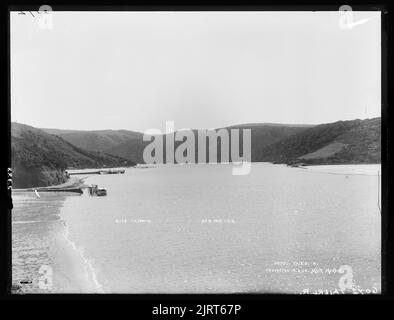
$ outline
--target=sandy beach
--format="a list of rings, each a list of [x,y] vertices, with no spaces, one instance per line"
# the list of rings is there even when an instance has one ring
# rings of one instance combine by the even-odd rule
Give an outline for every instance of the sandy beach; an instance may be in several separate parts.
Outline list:
[[[84,259],[81,253],[69,237],[67,222],[61,219],[60,212],[66,197],[80,196],[78,194],[59,192],[40,192],[38,197],[34,192],[22,190],[15,190],[13,197],[14,208],[12,214],[12,293],[17,294],[40,293],[85,293],[98,292],[95,284],[89,275],[89,266]],[[72,177],[66,183],[56,186],[60,188],[69,187],[80,187],[83,183],[83,178]]]

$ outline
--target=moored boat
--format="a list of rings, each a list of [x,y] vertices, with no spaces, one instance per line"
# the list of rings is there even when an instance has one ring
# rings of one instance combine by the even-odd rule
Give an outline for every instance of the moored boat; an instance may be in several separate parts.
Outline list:
[[[96,192],[96,195],[99,196],[106,196],[107,194],[107,190],[104,188],[98,188]]]
[[[102,196],[106,196],[107,194],[107,190],[104,188],[99,188],[98,185],[92,184],[92,185],[88,187],[90,195]]]

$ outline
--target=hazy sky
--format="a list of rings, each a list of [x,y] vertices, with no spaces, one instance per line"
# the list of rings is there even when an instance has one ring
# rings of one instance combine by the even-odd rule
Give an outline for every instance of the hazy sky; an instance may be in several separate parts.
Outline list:
[[[340,28],[340,12],[89,12],[54,12],[52,29],[40,29],[38,16],[11,14],[11,106],[12,120],[38,127],[73,129],[125,129],[143,131],[149,128],[165,128],[165,120],[175,120],[175,128],[211,128],[234,124],[264,122],[314,124],[359,118],[380,117],[380,64],[380,12],[365,12],[353,13],[353,22],[360,22],[350,29]]]

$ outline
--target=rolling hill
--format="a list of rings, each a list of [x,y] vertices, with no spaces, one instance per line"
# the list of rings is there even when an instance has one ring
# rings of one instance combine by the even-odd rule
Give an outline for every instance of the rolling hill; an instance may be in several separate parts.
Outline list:
[[[277,124],[246,124],[242,125],[239,125],[227,127],[224,129],[240,129],[240,131],[243,129],[251,129],[251,158],[252,162],[258,162],[261,152],[268,146],[299,133],[303,132],[307,129],[313,127],[313,125],[299,125]],[[240,150],[242,149],[242,139],[240,138],[241,145]]]
[[[258,161],[262,161],[291,164],[299,163],[310,164],[338,164],[361,163],[381,163],[381,118],[373,118],[364,120],[338,121],[334,123],[322,124],[305,130],[264,148],[257,158]]]
[[[41,130],[27,125],[16,123],[12,123],[11,128],[11,148],[12,154],[13,184],[15,188],[23,188],[45,186],[64,182],[66,177],[64,172],[66,168],[94,168],[106,166],[111,167],[136,165],[133,162],[116,156],[92,151],[87,151],[75,146],[69,142],[58,136],[50,134]]]
[[[144,148],[151,142],[143,141],[143,133],[125,130],[111,130],[85,131],[50,129],[38,129],[22,124],[12,123],[12,164],[14,171],[14,186],[18,188],[36,186],[44,186],[65,181],[64,169],[71,167],[79,168],[111,166],[126,166],[144,162],[143,155]],[[361,163],[381,163],[381,118],[363,120],[339,121],[332,123],[317,125],[250,124],[237,125],[223,128],[227,130],[234,129],[251,129],[252,162],[268,162],[288,164],[338,164]],[[220,163],[220,143],[218,143],[218,160]],[[182,142],[177,141],[175,145],[175,150]],[[196,140],[196,160],[198,159],[197,148],[197,137]]]
[[[127,141],[142,140],[142,133],[125,130],[99,130],[93,131],[73,130],[51,129],[42,128],[40,129],[50,134],[53,134],[61,137],[65,140],[78,147],[83,149],[92,151],[105,152],[109,149]]]
[[[81,131],[46,129],[42,129],[47,132],[58,135],[64,139],[75,145],[88,150],[102,151],[112,155],[121,157],[139,163],[144,163],[143,156],[143,149],[151,142],[143,141],[143,134],[136,132],[124,130]],[[251,142],[252,144],[252,161],[256,161],[263,148],[271,144],[300,132],[313,126],[307,125],[268,124],[244,124],[222,128],[227,130],[234,129],[244,129],[248,128],[252,130]],[[175,148],[182,143],[183,142],[175,142]],[[220,146],[218,146],[218,154],[220,154]],[[196,138],[196,130],[194,130]]]
[[[380,118],[373,119],[342,121],[318,125],[297,125],[262,123],[257,123],[237,125],[221,128],[225,129],[251,129],[252,158],[252,162],[268,162],[292,164],[298,163],[313,164],[360,163],[375,163],[380,162]],[[81,131],[63,130],[45,129],[57,134],[66,140],[81,147],[96,151],[103,151],[112,155],[121,157],[137,163],[144,163],[143,156],[143,149],[150,143],[142,140],[143,134],[136,132],[124,130]],[[182,143],[175,142],[175,149]],[[220,142],[217,151],[220,156]],[[197,144],[198,139],[194,129]],[[196,162],[198,157],[196,148]]]

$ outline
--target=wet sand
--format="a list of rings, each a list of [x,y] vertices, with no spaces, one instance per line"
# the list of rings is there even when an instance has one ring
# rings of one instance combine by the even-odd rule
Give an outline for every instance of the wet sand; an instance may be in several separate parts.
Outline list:
[[[72,196],[80,196],[70,193],[44,192],[38,197],[33,192],[16,192],[13,196],[14,208],[12,214],[12,280],[13,288],[12,293],[18,294],[39,293],[85,293],[97,291],[94,283],[89,277],[88,265],[68,237],[67,223],[59,217],[60,211],[66,198]]]

